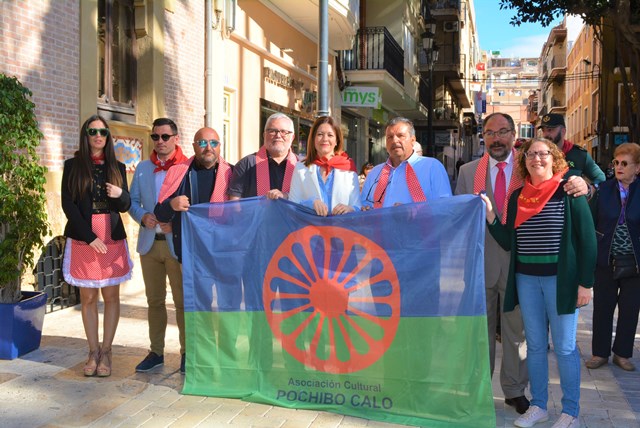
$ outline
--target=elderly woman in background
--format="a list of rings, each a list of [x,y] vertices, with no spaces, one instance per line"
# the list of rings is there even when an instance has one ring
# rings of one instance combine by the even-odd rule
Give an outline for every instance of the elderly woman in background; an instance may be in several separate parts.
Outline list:
[[[289,200],[314,209],[317,215],[321,216],[345,214],[360,209],[359,182],[354,163],[343,150],[343,140],[341,131],[339,126],[332,117],[324,116],[316,119],[311,130],[308,146],[308,154],[305,161],[296,165],[292,179]]]
[[[504,304],[505,313],[520,304],[527,343],[527,360],[532,398],[529,410],[513,422],[516,427],[527,427],[548,420],[547,404],[548,398],[548,361],[547,350],[549,325],[557,359],[562,391],[562,414],[552,428],[579,427],[580,371],[580,358],[576,343],[576,335],[579,307],[589,303],[596,259],[596,238],[590,211],[586,198],[568,196],[563,189],[563,177],[568,167],[563,155],[555,143],[541,137],[524,143],[518,155],[516,168],[524,180],[524,186],[513,193],[509,200],[506,225],[502,225],[496,218],[489,199],[485,195],[481,195],[487,206],[487,221],[491,234],[504,249],[512,253]]]
[[[640,277],[637,269],[640,252],[640,195],[635,194],[639,191],[637,176],[640,172],[640,146],[635,143],[623,143],[615,149],[613,163],[616,177],[601,184],[597,196],[592,203],[598,243],[598,255],[595,276],[592,349],[592,358],[585,363],[588,369],[596,369],[608,362],[609,356],[613,350],[613,363],[628,371],[632,371],[636,368],[629,360],[632,356],[640,306]],[[615,341],[612,348],[612,324],[616,306],[618,311]]]

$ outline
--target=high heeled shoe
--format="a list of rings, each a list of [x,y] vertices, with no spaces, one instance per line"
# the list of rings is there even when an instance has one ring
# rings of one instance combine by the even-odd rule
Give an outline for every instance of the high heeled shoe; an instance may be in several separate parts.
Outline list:
[[[96,369],[96,373],[98,377],[108,377],[111,375],[112,367],[112,353],[111,349],[106,350],[102,349],[100,355],[100,360]]]
[[[99,362],[100,357],[99,350],[95,350],[89,352],[88,360],[83,369],[84,376],[91,377],[96,375],[97,369]]]

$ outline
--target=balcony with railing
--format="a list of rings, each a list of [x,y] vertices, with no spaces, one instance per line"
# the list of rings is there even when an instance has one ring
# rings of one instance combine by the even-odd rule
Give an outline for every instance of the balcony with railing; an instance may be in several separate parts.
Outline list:
[[[403,86],[404,82],[404,51],[385,27],[368,27],[357,31],[353,49],[339,52],[339,57],[342,66],[345,71],[356,70],[384,70]]]
[[[431,15],[435,17],[442,17],[447,18],[454,17],[458,17],[461,9],[461,0],[437,0],[430,3]]]

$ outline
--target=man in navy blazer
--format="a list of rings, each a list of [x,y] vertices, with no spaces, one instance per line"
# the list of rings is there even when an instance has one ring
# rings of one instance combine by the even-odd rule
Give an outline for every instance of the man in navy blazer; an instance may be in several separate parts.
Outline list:
[[[185,372],[185,334],[182,274],[181,265],[177,259],[173,245],[171,223],[160,223],[153,212],[158,199],[161,186],[168,169],[172,166],[186,159],[180,148],[178,129],[174,122],[167,118],[158,118],[153,123],[151,138],[154,148],[149,160],[142,161],[136,168],[131,188],[131,201],[130,216],[141,225],[138,237],[137,250],[139,254],[147,299],[150,346],[150,352],[136,367],[136,372],[146,372],[164,363],[164,350],[167,321],[166,296],[166,279],[168,276],[174,303],[179,334],[181,361],[180,372]]]

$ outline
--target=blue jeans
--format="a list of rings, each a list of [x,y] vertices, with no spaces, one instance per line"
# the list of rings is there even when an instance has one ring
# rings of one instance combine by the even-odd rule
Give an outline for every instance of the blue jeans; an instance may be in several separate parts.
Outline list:
[[[558,315],[556,302],[557,276],[535,276],[520,274],[516,274],[516,283],[527,343],[527,363],[532,397],[531,404],[546,410],[548,398],[548,330],[550,325],[554,350],[556,355],[562,392],[562,412],[575,417],[579,416],[580,380],[580,359],[576,344],[576,335],[578,315],[578,309],[572,314]]]

